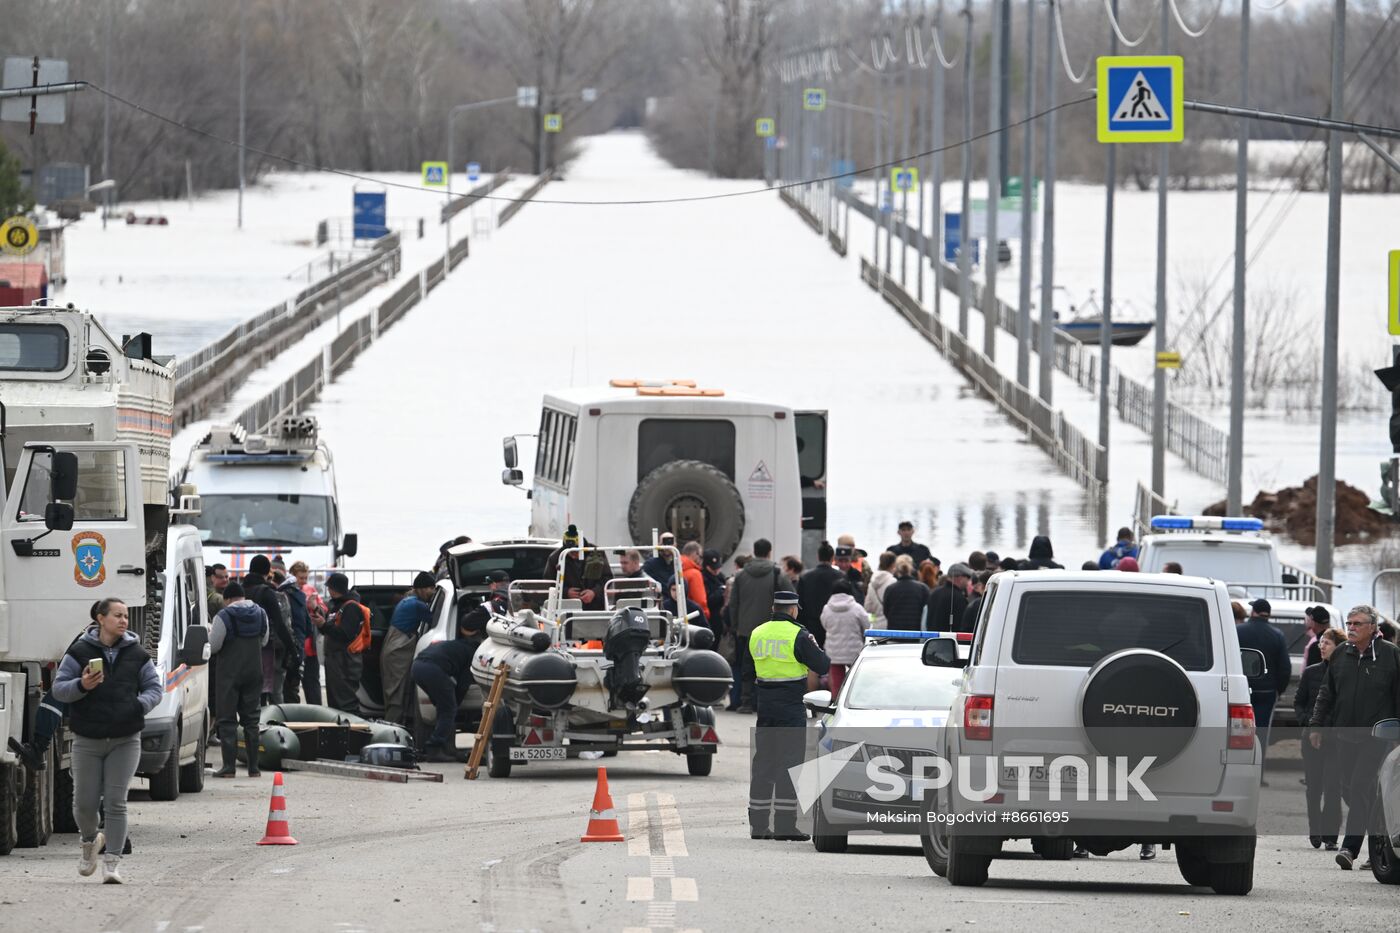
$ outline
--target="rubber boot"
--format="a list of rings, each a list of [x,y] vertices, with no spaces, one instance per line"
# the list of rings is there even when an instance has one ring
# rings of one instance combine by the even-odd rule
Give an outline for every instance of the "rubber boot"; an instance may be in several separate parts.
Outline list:
[[[231,778],[236,775],[237,737],[238,733],[237,726],[230,724],[219,724],[218,733],[222,757],[222,767],[213,773],[214,778]]]
[[[248,777],[259,777],[261,773],[259,766],[259,731],[255,729],[244,729],[244,738],[247,757]]]

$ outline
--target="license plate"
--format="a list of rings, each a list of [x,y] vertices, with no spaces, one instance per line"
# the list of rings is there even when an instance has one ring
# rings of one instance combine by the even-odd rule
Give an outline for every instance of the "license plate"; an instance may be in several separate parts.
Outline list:
[[[561,761],[567,759],[567,750],[562,747],[531,747],[527,748],[513,747],[510,751],[510,761]]]
[[[1003,786],[1015,787],[1019,783],[1021,773],[1028,773],[1029,784],[1049,785],[1052,769],[1046,765],[1037,765],[1026,768],[1007,766],[1002,767],[1001,782]],[[1067,790],[1077,788],[1080,779],[1077,771],[1072,767],[1058,768],[1061,785]],[[1089,774],[1083,774],[1083,780],[1088,782]]]

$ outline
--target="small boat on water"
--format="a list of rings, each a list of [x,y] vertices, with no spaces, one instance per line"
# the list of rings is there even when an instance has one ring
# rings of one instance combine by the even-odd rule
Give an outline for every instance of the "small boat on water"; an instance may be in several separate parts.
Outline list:
[[[1102,336],[1103,316],[1091,292],[1088,300],[1078,309],[1071,303],[1069,320],[1057,320],[1056,327],[1078,342],[1090,345],[1100,345]],[[1143,340],[1153,329],[1155,323],[1150,320],[1115,320],[1110,321],[1110,341],[1115,346],[1134,346]],[[1133,313],[1132,317],[1139,317],[1138,313]]]

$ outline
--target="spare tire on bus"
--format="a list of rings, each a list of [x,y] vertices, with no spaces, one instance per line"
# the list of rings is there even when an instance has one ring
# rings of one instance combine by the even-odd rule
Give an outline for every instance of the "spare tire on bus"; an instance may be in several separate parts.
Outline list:
[[[630,501],[628,517],[629,529],[635,542],[650,542],[652,529],[669,530],[673,508],[697,505],[705,514],[703,546],[719,551],[722,559],[727,560],[738,548],[745,526],[745,510],[741,496],[733,482],[721,471],[712,465],[697,460],[675,460],[655,468],[640,481]]]

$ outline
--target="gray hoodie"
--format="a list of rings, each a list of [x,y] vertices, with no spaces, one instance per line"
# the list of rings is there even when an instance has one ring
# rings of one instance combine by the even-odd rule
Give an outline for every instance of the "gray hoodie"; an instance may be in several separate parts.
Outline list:
[[[776,566],[772,560],[756,558],[747,562],[734,577],[730,585],[729,605],[736,636],[747,638],[759,626],[773,618],[773,593],[780,588]]]
[[[52,692],[55,698],[66,703],[77,702],[86,696],[81,686],[82,668],[78,660],[71,655],[65,653],[53,684]],[[139,700],[143,715],[148,713],[158,705],[163,695],[162,684],[152,662],[147,658],[141,670]],[[94,624],[81,636],[81,640],[101,647],[106,664],[114,665],[119,647],[138,642],[136,636],[129,631],[125,632],[117,644],[109,647],[102,644],[98,635],[98,627]]]

